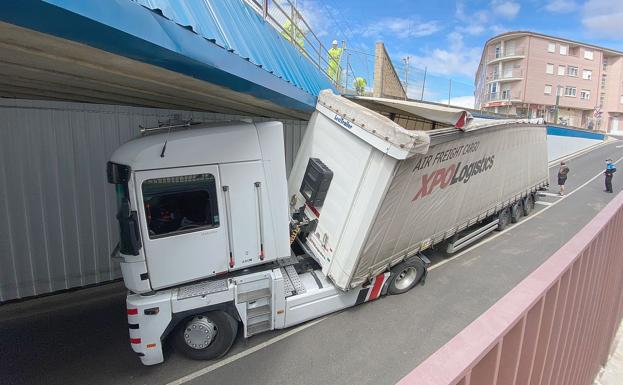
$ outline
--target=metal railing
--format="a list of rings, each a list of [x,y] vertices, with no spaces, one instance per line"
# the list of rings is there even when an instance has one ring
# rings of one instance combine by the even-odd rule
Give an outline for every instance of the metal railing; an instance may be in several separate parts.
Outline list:
[[[339,88],[339,74],[336,79],[330,75],[328,69],[329,65],[328,50],[315,33],[302,14],[292,2],[291,0],[243,0],[254,9],[278,32],[298,49],[304,57],[312,63],[331,80],[334,85]],[[338,62],[338,73],[340,73],[342,68]]]
[[[510,90],[504,90],[499,92],[487,93],[484,98],[486,102],[493,101],[516,100],[520,100],[521,98],[521,92],[516,92],[518,91],[513,92]]]
[[[620,193],[587,225],[575,236],[531,274],[477,319],[400,381],[399,385],[517,385],[522,384],[539,385],[591,385],[601,366],[606,363],[614,336],[623,316],[623,238],[619,235],[623,224],[623,193]]]
[[[488,55],[488,61],[505,58],[519,56],[524,56],[525,54],[525,49],[522,47],[515,47],[517,48],[512,48],[501,50],[496,51],[493,53]]]
[[[488,75],[487,79],[490,81],[497,80],[501,80],[518,78],[522,78],[523,76],[523,70],[519,68],[513,68],[512,71],[508,72],[509,71],[503,71],[502,73],[498,72],[494,72]]]

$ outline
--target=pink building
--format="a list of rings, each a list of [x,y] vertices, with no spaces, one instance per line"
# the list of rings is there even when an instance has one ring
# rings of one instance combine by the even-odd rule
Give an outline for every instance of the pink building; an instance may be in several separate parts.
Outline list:
[[[549,122],[556,122],[572,126],[597,129],[606,131],[623,130],[623,52],[531,32],[517,31],[498,35],[486,42],[476,76],[475,106],[479,109],[528,117],[543,117]]]

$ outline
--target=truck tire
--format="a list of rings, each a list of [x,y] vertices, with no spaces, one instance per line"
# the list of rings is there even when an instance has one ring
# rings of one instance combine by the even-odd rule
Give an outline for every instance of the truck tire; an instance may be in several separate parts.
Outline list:
[[[534,208],[535,203],[534,202],[534,198],[532,194],[528,194],[527,196],[523,198],[523,212],[524,216],[527,216],[531,214],[531,213]]]
[[[497,230],[500,231],[504,230],[508,226],[511,221],[511,216],[510,209],[507,207],[500,211],[498,215],[498,219],[499,219]]]
[[[209,360],[219,358],[226,354],[232,345],[237,335],[237,322],[232,316],[225,312],[221,311],[212,311],[207,313],[192,316],[181,322],[176,329],[173,342],[177,350],[187,357],[196,360]]]
[[[523,214],[523,207],[521,199],[520,201],[515,202],[511,207],[511,222],[513,223],[517,223]]]
[[[426,270],[424,262],[419,257],[414,257],[400,263],[392,268],[390,271],[390,276],[388,284],[388,293],[392,295],[405,293],[415,286],[422,278]]]

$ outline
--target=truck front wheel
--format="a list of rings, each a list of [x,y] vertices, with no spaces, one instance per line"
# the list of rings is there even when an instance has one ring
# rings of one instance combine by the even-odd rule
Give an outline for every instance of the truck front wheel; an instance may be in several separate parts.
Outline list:
[[[189,358],[199,360],[208,360],[218,358],[226,354],[234,342],[237,332],[237,322],[232,316],[225,312],[221,311],[214,311],[203,314],[195,315],[183,321],[177,328],[174,338],[174,344],[177,350]]]
[[[396,294],[401,294],[408,291],[418,283],[423,277],[425,270],[424,262],[419,257],[415,257],[404,261],[392,268],[389,280],[388,292],[393,295]]]

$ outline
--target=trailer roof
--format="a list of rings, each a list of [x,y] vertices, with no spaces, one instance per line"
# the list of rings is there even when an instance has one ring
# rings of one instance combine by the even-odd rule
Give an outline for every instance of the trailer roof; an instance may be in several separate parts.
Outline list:
[[[423,118],[430,121],[446,126],[461,128],[466,125],[469,121],[473,119],[472,115],[466,110],[457,108],[407,100],[401,100],[373,97],[357,96],[353,98],[360,104],[368,106],[376,110],[378,110],[370,105],[383,106]]]
[[[334,94],[331,90],[322,90],[318,99],[317,110],[354,133],[373,146],[397,159],[405,159],[418,153],[422,154],[427,152],[432,138],[446,137],[455,133],[473,131],[491,127],[499,127],[517,124],[543,124],[543,119],[492,119],[474,118],[467,110],[420,102],[371,97],[351,96],[347,97]],[[355,126],[368,133],[360,136],[351,129]]]

